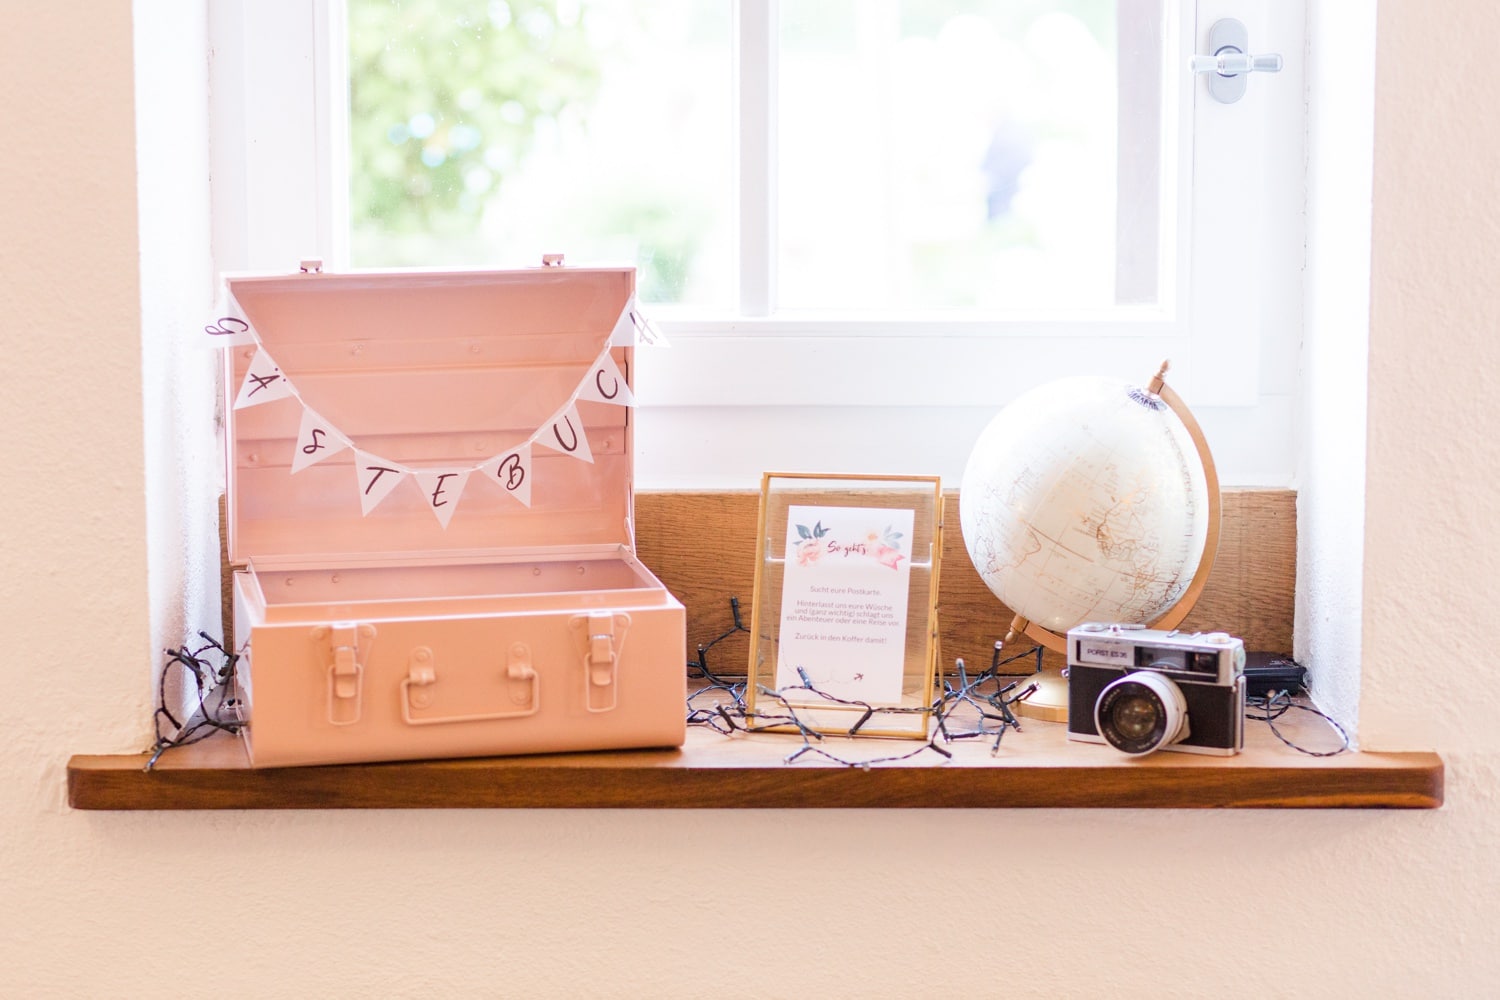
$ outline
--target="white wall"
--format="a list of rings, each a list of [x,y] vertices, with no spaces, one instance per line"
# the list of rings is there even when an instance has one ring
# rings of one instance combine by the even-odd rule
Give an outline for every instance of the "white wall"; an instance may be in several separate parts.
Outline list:
[[[764,470],[940,475],[946,487],[958,488],[970,450],[991,419],[1016,393],[1061,375],[1020,368],[996,374],[1001,382],[993,406],[813,407],[662,407],[644,403],[637,407],[636,460],[637,486],[643,489],[756,489]],[[1202,398],[1187,399],[1208,440],[1222,482],[1237,486],[1290,487],[1296,471],[1295,408],[1291,393],[1271,393],[1256,406],[1218,407],[1202,405]],[[1163,360],[1156,353],[1142,352],[1121,377],[1135,377],[1145,384]],[[638,358],[638,372],[653,362],[654,351]],[[1280,345],[1268,344],[1262,354],[1280,355]],[[1277,380],[1296,380],[1282,373]]]
[[[10,4],[0,61],[12,146],[0,163],[0,303],[3,307],[6,561],[0,616],[11,651],[0,721],[0,995],[139,997],[210,991],[223,996],[904,996],[950,990],[993,996],[1467,996],[1492,994],[1500,975],[1500,877],[1490,851],[1497,824],[1496,688],[1485,662],[1449,656],[1427,665],[1385,655],[1389,640],[1426,634],[1439,650],[1491,617],[1500,551],[1490,525],[1500,512],[1493,434],[1500,232],[1489,164],[1500,154],[1500,79],[1484,71],[1482,39],[1500,27],[1486,0],[1434,4],[1389,0],[1380,5],[1366,515],[1364,743],[1436,746],[1449,763],[1447,806],[1434,812],[1197,813],[1128,811],[474,812],[80,814],[63,804],[63,763],[71,751],[128,751],[144,744],[147,611],[130,25],[125,3],[75,8],[30,0]]]
[[[1314,699],[1357,738],[1362,648],[1361,613],[1364,541],[1366,384],[1369,327],[1371,183],[1370,157],[1373,140],[1376,9],[1325,0],[1308,0],[1309,38],[1336,41],[1309,47],[1305,78],[1308,92],[1307,231],[1301,371],[1300,447],[1296,457],[1299,519],[1294,647],[1300,661],[1312,665]]]
[[[220,615],[220,565],[216,500],[223,491],[223,451],[210,414],[215,413],[219,370],[217,348],[201,330],[213,313],[217,268],[207,252],[211,237],[209,196],[208,87],[203,65],[206,12],[201,0],[152,0],[157,16],[135,18],[136,50],[153,56],[135,61],[136,118],[140,245],[142,384],[148,387],[144,409],[144,459],[149,489],[146,520],[152,617],[150,631],[153,650],[180,645],[206,624],[216,624]],[[168,692],[174,712],[185,692]]]

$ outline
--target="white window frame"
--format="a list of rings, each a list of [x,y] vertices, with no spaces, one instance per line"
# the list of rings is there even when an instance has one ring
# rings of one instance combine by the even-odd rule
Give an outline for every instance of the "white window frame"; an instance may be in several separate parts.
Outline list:
[[[1185,67],[1217,18],[1232,15],[1249,25],[1251,40],[1275,36],[1292,57],[1302,52],[1303,4],[1257,0],[1181,0],[1167,4],[1168,48],[1161,81],[1165,94],[1176,94],[1177,117],[1165,116],[1160,176],[1166,224],[1163,301],[1158,307],[1124,306],[1096,313],[975,316],[773,315],[775,221],[762,207],[775,192],[775,143],[742,143],[738,159],[743,254],[741,316],[727,318],[666,312],[658,318],[674,346],[638,366],[640,395],[654,407],[996,407],[1018,388],[1064,374],[1137,372],[1171,358],[1173,385],[1195,406],[1256,407],[1267,393],[1261,373],[1296,365],[1295,332],[1267,358],[1263,350],[1263,326],[1278,316],[1300,316],[1300,285],[1265,232],[1300,216],[1300,199],[1283,177],[1267,179],[1267,165],[1284,146],[1267,138],[1301,109],[1301,87],[1290,99],[1252,78],[1248,97],[1236,105],[1217,105]],[[347,233],[334,223],[347,217],[346,192],[347,122],[342,0],[216,0],[210,7],[215,262],[221,270],[286,269],[314,254],[335,267],[348,260]],[[775,100],[773,56],[738,63],[739,112],[750,127],[768,128]],[[737,0],[736,19],[742,41],[767,54],[775,35],[777,0]],[[860,379],[829,380],[826,373],[850,362],[852,340],[859,340]],[[1271,211],[1266,203],[1291,197],[1295,212]],[[1280,382],[1269,393],[1290,393]]]

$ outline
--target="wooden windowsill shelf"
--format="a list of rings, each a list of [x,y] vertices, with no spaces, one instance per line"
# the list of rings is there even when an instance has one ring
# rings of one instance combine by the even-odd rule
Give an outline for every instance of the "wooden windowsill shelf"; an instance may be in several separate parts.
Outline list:
[[[74,756],[68,764],[69,802],[79,810],[411,808],[992,808],[1019,807],[1246,808],[1436,808],[1443,803],[1443,762],[1433,753],[1348,753],[1328,758],[1307,757],[1281,745],[1263,724],[1249,724],[1246,751],[1229,759],[1160,752],[1138,761],[1124,758],[1108,748],[1066,741],[1063,725],[1027,720],[1023,731],[1009,733],[996,756],[981,742],[954,743],[951,762],[928,750],[903,763],[854,769],[808,759],[787,765],[783,759],[799,745],[797,737],[775,734],[725,736],[694,728],[681,750],[652,750],[252,770],[237,739],[222,738],[167,752],[151,773],[143,770],[143,755]],[[890,754],[909,744],[828,739],[828,750],[845,756]]]
[[[149,774],[142,755],[74,756],[68,766],[69,800],[77,809],[205,809],[574,807],[583,808],[1068,807],[1437,808],[1443,800],[1443,761],[1433,753],[1351,753],[1323,759],[1300,754],[1279,743],[1263,722],[1247,722],[1246,752],[1228,759],[1161,752],[1141,760],[1127,760],[1106,747],[1068,742],[1061,724],[1027,720],[1022,731],[1008,734],[996,757],[979,741],[957,743],[950,762],[927,750],[905,763],[852,770],[806,757],[789,766],[783,759],[800,745],[795,737],[773,734],[725,736],[695,728],[682,749],[256,770],[249,767],[240,743],[227,737],[168,752]],[[753,589],[758,491],[641,493],[636,496],[638,554],[687,608],[687,637],[694,643],[719,635],[730,625],[729,597],[738,596],[748,608]],[[1184,627],[1231,631],[1252,650],[1291,649],[1296,545],[1296,496],[1290,490],[1232,489],[1223,491],[1223,525],[1213,575]],[[1011,618],[976,575],[964,548],[955,493],[945,498],[940,616],[945,666],[958,656],[982,667]],[[830,737],[828,749],[847,758],[902,753],[913,744],[891,741],[850,743]],[[711,662],[720,668],[747,663],[749,649],[742,632],[714,647]],[[1311,742],[1329,733],[1306,731]]]

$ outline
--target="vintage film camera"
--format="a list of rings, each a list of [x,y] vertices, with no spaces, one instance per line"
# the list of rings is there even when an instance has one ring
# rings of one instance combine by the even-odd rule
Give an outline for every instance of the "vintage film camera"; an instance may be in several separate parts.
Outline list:
[[[1068,631],[1068,739],[1108,744],[1129,755],[1144,755],[1158,749],[1228,756],[1243,748],[1245,702],[1244,649],[1242,640],[1221,632],[1187,634],[1122,624],[1086,623]]]

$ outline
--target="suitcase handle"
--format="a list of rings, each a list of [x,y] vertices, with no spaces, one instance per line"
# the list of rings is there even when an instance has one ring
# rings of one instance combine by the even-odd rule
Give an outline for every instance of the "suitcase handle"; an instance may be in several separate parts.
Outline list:
[[[432,683],[436,676],[430,669],[415,671],[401,682],[401,700],[403,719],[408,725],[416,726],[504,720],[523,718],[537,714],[539,710],[539,680],[535,670],[528,665],[513,665],[505,672],[509,682],[525,681],[528,686],[525,698],[516,698],[529,706],[516,710],[474,714],[415,718],[412,713],[414,698],[411,690],[414,685],[420,687]]]

